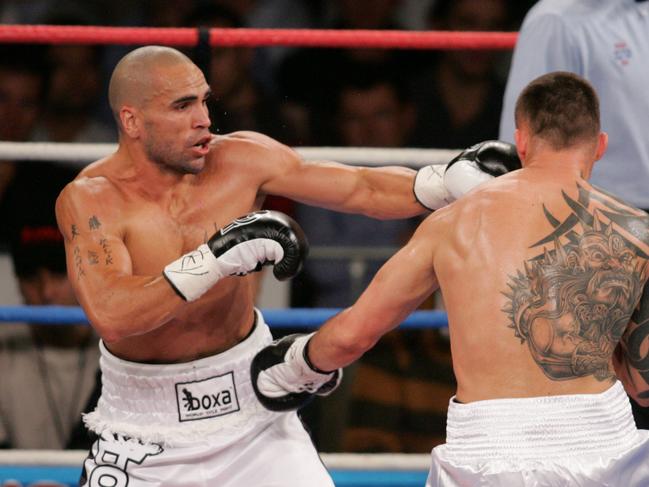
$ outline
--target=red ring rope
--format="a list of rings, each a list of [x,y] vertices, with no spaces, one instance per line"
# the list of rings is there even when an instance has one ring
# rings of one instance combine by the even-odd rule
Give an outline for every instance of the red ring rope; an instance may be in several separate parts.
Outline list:
[[[291,46],[402,49],[512,49],[515,43],[517,32],[400,31],[394,30],[324,30],[302,29],[255,29],[211,28],[210,33],[210,44],[214,46]],[[195,46],[198,42],[198,28],[109,27],[87,26],[10,25],[0,25],[0,43],[92,44],[108,44],[131,45],[158,44],[173,46]]]

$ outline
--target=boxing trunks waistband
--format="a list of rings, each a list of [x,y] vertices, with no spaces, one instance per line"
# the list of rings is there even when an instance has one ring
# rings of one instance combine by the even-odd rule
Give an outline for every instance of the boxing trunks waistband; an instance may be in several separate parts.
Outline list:
[[[96,410],[83,416],[87,428],[98,434],[120,434],[147,442],[164,443],[170,445],[197,441],[210,435],[210,442],[222,442],[225,446],[259,427],[263,427],[283,413],[270,412],[258,402],[253,390],[250,377],[250,363],[257,352],[272,341],[271,333],[260,312],[256,310],[256,323],[250,335],[235,346],[219,354],[185,363],[161,364],[146,364],[127,361],[114,356],[100,341],[100,366],[102,374],[102,392]],[[213,433],[218,433],[217,438],[212,438]]]
[[[616,382],[612,387],[599,394],[562,395],[527,398],[484,400],[463,404],[450,399],[447,422],[447,440],[443,447],[445,459],[462,463],[503,459],[532,460],[536,459],[559,460],[574,456],[582,456],[592,453],[599,454],[623,452],[640,444],[644,440],[638,433],[632,414],[629,400],[620,382]]]

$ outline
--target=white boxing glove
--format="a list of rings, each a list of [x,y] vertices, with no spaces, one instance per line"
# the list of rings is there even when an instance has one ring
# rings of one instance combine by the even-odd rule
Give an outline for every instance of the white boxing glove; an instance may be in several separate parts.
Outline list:
[[[454,201],[477,186],[494,178],[512,171],[521,168],[521,163],[514,145],[501,141],[493,140],[479,143],[465,150],[457,156],[447,165],[432,165],[421,168],[416,175],[414,185],[414,192],[417,199],[422,205],[432,210],[438,209]]]
[[[449,204],[455,200],[444,184],[444,176],[447,165],[434,164],[425,166],[418,170],[415,177],[413,191],[418,202],[430,210],[435,210],[443,207]]]

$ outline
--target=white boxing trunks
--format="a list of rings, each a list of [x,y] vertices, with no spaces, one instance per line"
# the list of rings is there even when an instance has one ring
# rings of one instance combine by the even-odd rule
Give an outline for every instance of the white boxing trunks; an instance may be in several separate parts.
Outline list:
[[[451,399],[448,414],[446,444],[433,448],[431,469],[426,487],[493,486],[516,487],[520,486],[649,487],[649,431],[637,430],[631,412],[630,403],[621,384],[617,382],[604,393],[477,401],[469,404],[461,404]]]
[[[308,486],[329,487],[334,486],[296,412],[279,413],[266,410],[257,400],[250,381],[250,363],[256,352],[272,341],[271,333],[257,310],[255,329],[245,340],[223,353],[187,363],[154,365],[129,362],[115,357],[101,343],[102,394],[95,411],[83,417],[87,427],[99,435],[85,461],[80,485],[123,487],[177,486],[228,487],[269,486],[298,487]]]

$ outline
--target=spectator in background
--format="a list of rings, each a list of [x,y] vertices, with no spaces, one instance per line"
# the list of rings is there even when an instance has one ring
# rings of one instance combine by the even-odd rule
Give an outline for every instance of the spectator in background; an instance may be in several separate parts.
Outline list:
[[[18,326],[0,339],[0,380],[0,444],[7,448],[43,449],[86,448],[91,444],[89,437],[79,436],[74,432],[80,428],[81,412],[95,406],[88,404],[95,388],[99,354],[97,337],[90,326],[83,324],[59,326],[33,324]],[[20,178],[14,180],[6,197],[14,210],[10,220],[2,223],[10,228],[10,250],[14,269],[25,305],[77,305],[73,290],[66,276],[66,264],[62,236],[57,228],[54,212],[54,202],[57,194],[76,172],[49,165],[41,165],[28,176],[23,171]]]
[[[64,142],[116,142],[116,131],[100,120],[98,115],[103,91],[102,62],[103,50],[101,46],[93,45],[51,45],[47,47],[46,58],[50,71],[50,81],[44,113],[35,130],[32,140],[39,141]],[[63,14],[47,17],[46,23],[53,25],[82,25],[86,23],[82,16]]]
[[[342,451],[369,453],[389,452],[394,453],[428,453],[432,447],[444,443],[446,435],[446,412],[449,400],[456,390],[448,336],[436,329],[393,331],[382,337],[373,350],[368,351],[359,362],[352,385],[349,417],[343,434]]]
[[[498,55],[495,51],[475,50],[446,50],[433,53],[430,70],[413,82],[416,104],[420,109],[413,144],[421,147],[456,148],[469,146],[477,141],[497,138],[504,85],[497,73]],[[428,15],[429,27],[434,30],[467,31],[484,31],[505,30],[509,25],[508,0],[435,0]]]
[[[43,103],[47,87],[48,72],[43,59],[44,50],[43,46],[27,45],[2,45],[0,49],[0,140],[9,141],[25,141],[30,137]]]
[[[246,47],[215,47],[211,49],[210,65],[206,67],[206,77],[212,90],[212,97],[209,104],[213,132],[220,134],[241,130],[249,130],[261,132],[289,145],[296,143],[295,137],[283,119],[279,103],[256,81],[252,68],[254,49]],[[192,26],[228,28],[240,28],[244,26],[242,19],[232,10],[213,4],[205,4],[196,8],[186,20],[185,25]]]
[[[380,221],[361,216],[338,213],[296,204],[296,216],[309,238],[312,254],[305,264],[303,271],[292,283],[292,306],[327,307],[343,307],[351,304],[381,265],[393,252],[387,251],[385,255],[368,259],[365,254],[368,247],[395,249],[406,241],[416,226],[415,219]],[[333,99],[334,117],[327,122],[335,136],[335,144],[345,146],[403,147],[409,142],[415,117],[415,110],[408,93],[399,81],[383,70],[383,64],[358,64],[352,69],[340,73],[340,90]],[[322,451],[333,451],[340,448],[343,430],[350,409],[348,399],[354,373],[349,370],[338,393],[320,401],[316,401],[302,410],[303,416],[313,433],[317,447]],[[360,260],[317,258],[316,247],[358,247]]]
[[[30,139],[43,105],[47,86],[48,75],[43,58],[43,48],[39,46],[24,45],[0,46],[0,141],[23,142]],[[11,209],[6,206],[4,195],[13,180],[18,169],[16,161],[0,161],[0,221],[7,222],[7,214]],[[0,228],[0,244],[5,247],[8,243],[7,227],[4,223]]]
[[[411,63],[409,53],[398,50],[374,49],[300,49],[285,58],[279,67],[277,73],[278,93],[296,119],[295,125],[302,124],[305,128],[302,144],[327,145],[333,144],[337,134],[331,131],[329,126],[321,122],[331,118],[335,105],[332,101],[340,89],[340,80],[360,62],[381,64],[386,72],[398,73],[403,77],[408,78],[416,63]],[[332,29],[399,29],[396,19],[398,0],[335,0],[333,18],[320,27]]]
[[[142,10],[142,21],[143,25],[155,27],[183,27],[185,20],[192,10],[197,2],[179,2],[176,0],[149,0],[145,2],[142,2],[140,6]]]
[[[598,92],[601,102],[602,130],[609,133],[609,147],[602,160],[593,170],[592,183],[618,195],[637,207],[649,209],[649,140],[644,131],[649,122],[649,99],[644,94],[649,83],[649,68],[646,60],[649,56],[649,2],[629,0],[592,1],[586,0],[541,0],[530,10],[523,23],[515,49],[505,95],[500,126],[500,139],[514,141],[514,105],[520,91],[529,81],[544,73],[560,70],[573,72],[589,80]],[[649,429],[649,413],[641,408],[631,399],[637,425],[645,429]]]
[[[446,412],[448,401],[455,389],[448,339],[436,330],[409,330],[390,332],[361,359],[348,376],[345,392],[339,392],[337,397],[325,399],[322,414],[328,429],[334,424],[327,410],[337,399],[335,411],[344,404],[346,410],[335,415],[343,420],[340,443],[332,446],[354,452],[428,452],[431,445],[443,443],[445,438]],[[338,132],[338,143],[345,146],[370,147],[403,147],[409,145],[417,114],[406,87],[391,74],[382,72],[382,65],[359,67],[345,75],[337,99],[337,111],[334,124]],[[417,224],[415,220],[381,222],[351,215],[337,214],[323,210],[303,207],[298,216],[313,245],[333,245],[398,247],[406,242]],[[351,305],[385,260],[368,260],[363,273],[353,282],[350,278],[350,261],[318,261],[310,258],[302,275],[314,285],[312,306],[343,307]],[[307,219],[302,212],[312,215]]]
[[[332,104],[335,108],[334,117],[326,122],[336,135],[334,143],[341,146],[356,147],[403,147],[408,145],[415,119],[415,110],[403,85],[389,73],[385,72],[381,64],[356,64],[353,69],[340,73],[340,89]],[[312,246],[352,246],[361,247],[372,246],[397,247],[408,239],[416,223],[412,220],[380,221],[357,215],[350,215],[304,205],[297,205],[296,217],[308,236]],[[329,261],[310,259],[305,263],[303,272],[294,280],[295,300],[294,305],[317,307],[338,307],[350,305],[357,295],[353,289],[360,292],[385,259],[371,261],[356,284],[349,277],[349,260]]]
[[[246,10],[244,23],[246,27],[257,28],[271,28],[294,29],[316,28],[321,27],[326,4],[331,3],[327,0],[266,0],[262,1],[252,1],[254,8]],[[257,79],[264,85],[266,89],[276,94],[276,87],[275,80],[277,68],[286,56],[295,51],[296,47],[282,46],[258,46],[255,50],[255,59],[253,64]],[[245,2],[239,2],[235,0],[213,0],[219,3],[233,4],[239,5]]]
[[[2,0],[0,3],[0,23],[5,24],[38,24],[42,17],[43,13],[51,7],[52,0],[33,0],[29,2],[22,0]]]
[[[261,3],[256,0],[208,0],[207,4],[224,8],[236,15],[239,18],[246,19],[252,14],[254,10],[258,8],[258,4]]]

